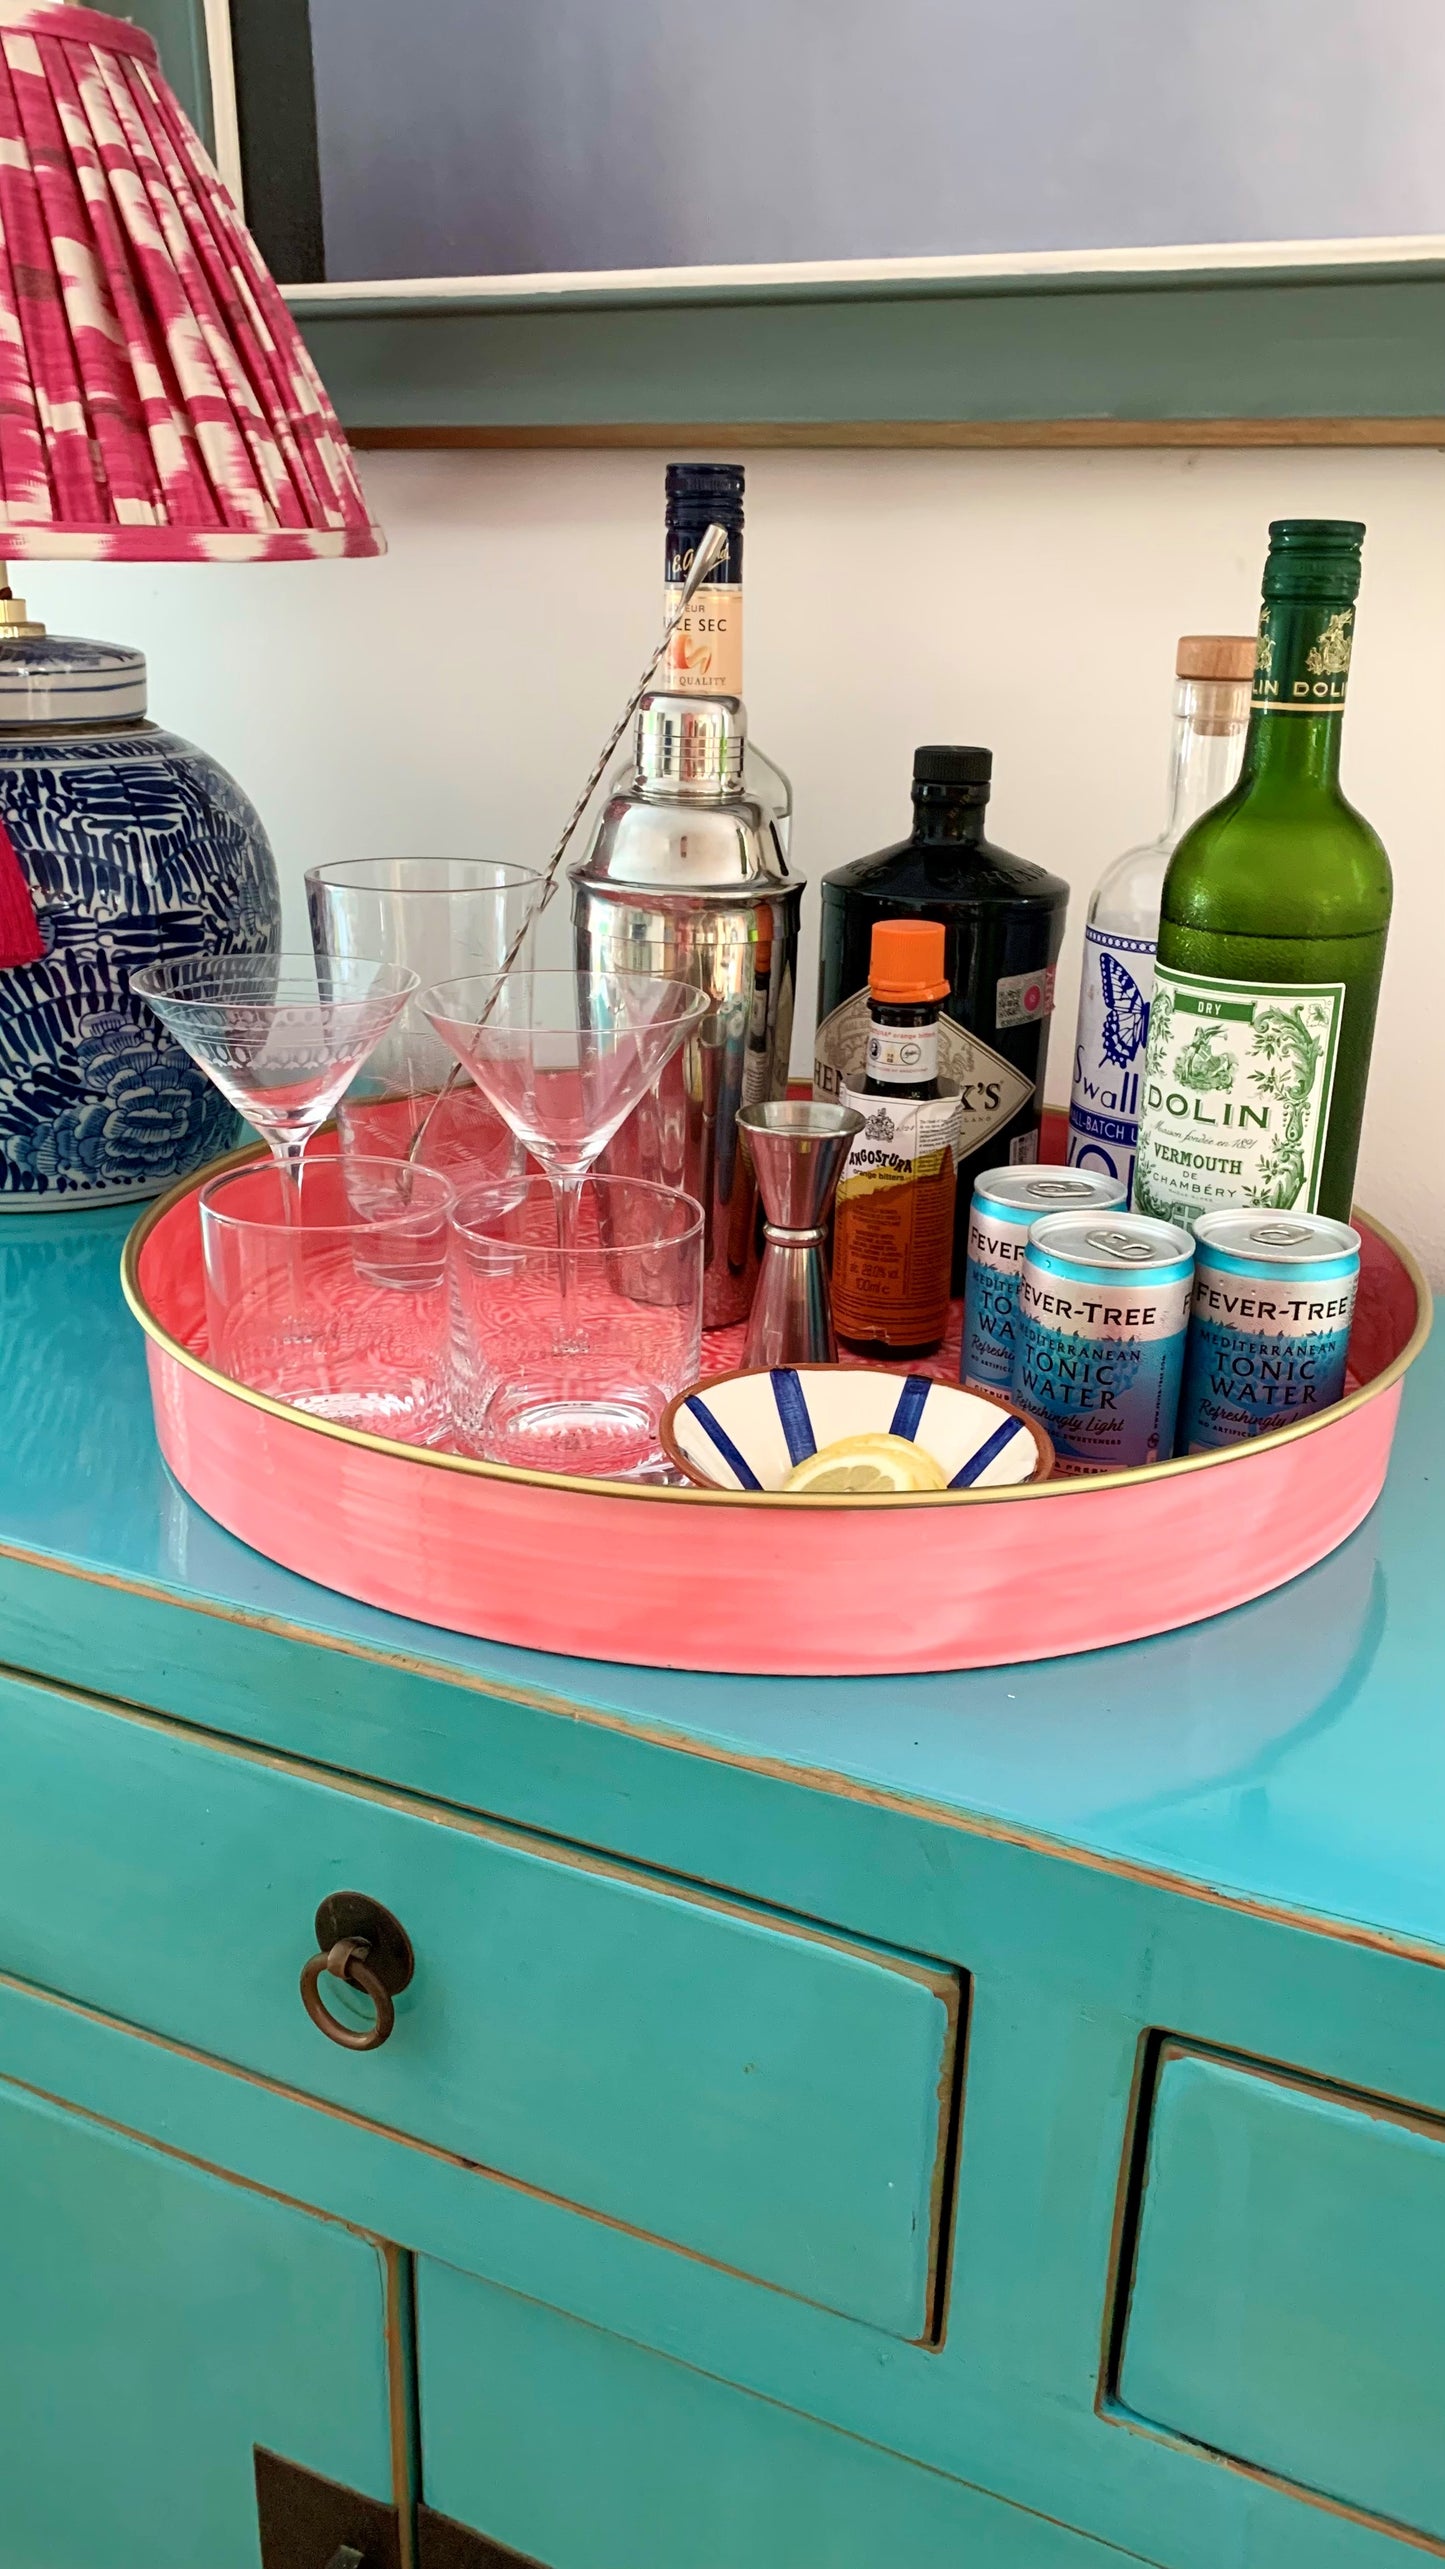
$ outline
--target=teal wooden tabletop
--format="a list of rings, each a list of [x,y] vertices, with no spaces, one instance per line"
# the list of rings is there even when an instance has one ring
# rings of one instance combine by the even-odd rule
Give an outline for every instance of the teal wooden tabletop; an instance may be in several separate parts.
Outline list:
[[[1445,1470],[1445,1332],[1431,1341],[1410,1374],[1388,1488],[1369,1521],[1332,1557],[1276,1594],[1201,1626],[1111,1651],[981,1672],[852,1681],[703,1677],[526,1653],[388,1617],[295,1577],[240,1545],[182,1496],[160,1460],[152,1430],[141,1336],[122,1304],[117,1266],[130,1215],[122,1211],[0,1219],[0,1300],[5,1316],[5,1361],[0,1373],[0,1604],[25,1561],[361,1651],[397,1656],[479,1686],[597,1711],[621,1730],[1003,1826],[1121,1864],[1137,1865],[1445,1949]],[[17,1623],[0,1614],[0,1656],[28,1666]]]

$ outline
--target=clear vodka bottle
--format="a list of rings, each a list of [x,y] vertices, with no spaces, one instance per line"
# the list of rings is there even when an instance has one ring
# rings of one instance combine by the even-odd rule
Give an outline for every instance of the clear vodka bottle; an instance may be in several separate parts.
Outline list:
[[[1238,778],[1248,723],[1256,642],[1252,636],[1187,636],[1177,648],[1170,806],[1165,828],[1157,840],[1125,852],[1106,869],[1092,894],[1088,914],[1073,1067],[1068,1162],[1132,1185],[1148,1021],[1164,879],[1173,849],[1193,822],[1230,792]]]

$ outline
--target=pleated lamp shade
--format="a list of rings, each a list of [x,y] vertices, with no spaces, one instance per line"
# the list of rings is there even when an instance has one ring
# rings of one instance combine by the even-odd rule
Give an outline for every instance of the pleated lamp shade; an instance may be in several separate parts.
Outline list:
[[[279,560],[382,552],[344,435],[289,312],[214,167],[162,77],[153,40],[125,21],[59,0],[0,0],[0,557],[153,560]]]

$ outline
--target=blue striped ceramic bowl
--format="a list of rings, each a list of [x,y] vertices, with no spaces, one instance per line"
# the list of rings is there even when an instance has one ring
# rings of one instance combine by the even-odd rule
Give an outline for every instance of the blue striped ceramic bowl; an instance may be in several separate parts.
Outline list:
[[[816,1450],[846,1436],[883,1431],[915,1441],[936,1460],[952,1492],[987,1491],[1049,1478],[1053,1450],[1041,1428],[1006,1402],[919,1374],[874,1367],[750,1369],[702,1382],[670,1404],[661,1421],[661,1442],[670,1459],[695,1483],[708,1488],[766,1494],[779,1491],[792,1468]]]

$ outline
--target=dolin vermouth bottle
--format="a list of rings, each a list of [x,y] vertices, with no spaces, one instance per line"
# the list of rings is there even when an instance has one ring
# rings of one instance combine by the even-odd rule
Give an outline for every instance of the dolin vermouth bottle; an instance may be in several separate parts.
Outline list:
[[[1234,793],[1190,829],[1173,855],[1165,881],[1140,1121],[1133,1203],[1149,1215],[1185,1222],[1233,1205],[1348,1217],[1391,902],[1390,867],[1377,836],[1339,791],[1340,738],[1364,529],[1357,521],[1285,520],[1272,524],[1244,768]]]
[[[1163,886],[1171,855],[1188,828],[1231,790],[1238,778],[1248,720],[1255,645],[1253,636],[1196,635],[1182,637],[1177,645],[1170,806],[1161,836],[1118,857],[1102,875],[1091,898],[1085,934],[1073,1068],[1068,1162],[1123,1184],[1125,1203],[1131,1183]]]

